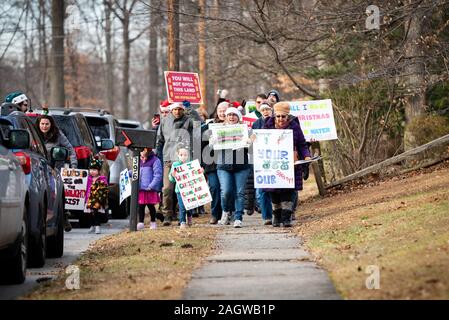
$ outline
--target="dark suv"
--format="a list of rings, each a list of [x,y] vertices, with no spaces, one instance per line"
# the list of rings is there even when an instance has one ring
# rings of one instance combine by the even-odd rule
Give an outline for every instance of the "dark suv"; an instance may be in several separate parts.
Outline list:
[[[44,265],[46,256],[53,257],[62,257],[64,248],[64,232],[63,225],[64,205],[65,201],[63,184],[59,172],[52,167],[54,160],[64,160],[67,156],[68,152],[64,147],[65,153],[58,159],[53,158],[48,154],[44,144],[40,136],[35,129],[31,119],[21,112],[16,111],[6,116],[0,116],[0,129],[5,137],[11,129],[24,129],[28,131],[30,135],[30,145],[26,148],[12,150],[20,162],[25,173],[29,191],[29,213],[28,221],[29,239],[28,244],[29,250],[28,265],[35,267],[41,267]]]
[[[58,127],[66,136],[74,148],[78,162],[78,169],[87,169],[92,156],[97,155],[103,160],[103,165],[101,170],[101,174],[109,178],[109,166],[106,156],[100,153],[101,149],[97,144],[94,136],[88,124],[85,116],[70,109],[56,109],[50,109],[49,115],[53,117]],[[75,219],[79,219],[82,227],[88,226],[88,222],[82,210],[70,210],[69,213],[70,213],[69,217]],[[35,113],[27,114],[34,122],[39,115],[42,114],[42,110],[34,110]],[[108,221],[104,220],[103,223]]]

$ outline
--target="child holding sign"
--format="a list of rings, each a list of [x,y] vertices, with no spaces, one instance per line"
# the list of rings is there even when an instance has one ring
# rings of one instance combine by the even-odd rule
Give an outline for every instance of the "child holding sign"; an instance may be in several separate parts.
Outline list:
[[[155,204],[160,203],[160,198],[159,193],[162,188],[162,165],[160,160],[154,153],[151,148],[144,148],[140,155],[140,181],[138,202],[139,206],[139,222],[137,225],[137,230],[143,230],[144,228],[145,207],[148,206],[151,218],[150,229],[156,229],[156,213]],[[160,214],[159,219],[163,222],[164,218],[162,214]]]
[[[190,226],[192,225],[192,210],[186,210],[179,188],[178,183],[176,178],[178,174],[176,168],[188,162],[189,158],[189,151],[184,147],[179,147],[177,153],[179,160],[173,163],[169,174],[169,179],[171,183],[176,183],[175,190],[177,196],[179,208],[179,216],[180,228],[186,228],[186,214],[187,216],[187,225]],[[202,174],[202,168],[200,172]]]
[[[102,166],[102,161],[97,158],[91,160],[89,167],[89,176],[88,176],[86,193],[85,202],[86,204],[85,213],[90,215],[91,225],[89,233],[93,233],[100,234],[101,232],[100,227],[101,213],[105,213],[105,210],[107,206],[108,196],[108,191],[109,193],[107,178],[99,174]]]

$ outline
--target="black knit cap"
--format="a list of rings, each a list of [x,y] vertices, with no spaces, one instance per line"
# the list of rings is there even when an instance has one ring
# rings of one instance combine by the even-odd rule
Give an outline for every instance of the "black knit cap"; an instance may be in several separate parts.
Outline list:
[[[89,165],[89,169],[94,169],[101,170],[102,165],[103,163],[100,159],[96,158],[94,158],[90,161]]]

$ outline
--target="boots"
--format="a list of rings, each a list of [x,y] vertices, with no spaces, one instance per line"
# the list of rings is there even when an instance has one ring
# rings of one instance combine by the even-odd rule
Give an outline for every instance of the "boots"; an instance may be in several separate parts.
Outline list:
[[[273,227],[280,227],[281,219],[281,214],[280,210],[275,210],[277,211],[273,211],[273,221],[272,223]]]
[[[68,212],[64,212],[64,229],[66,232],[70,232],[72,230],[72,226],[70,222],[69,221],[68,217],[69,213]]]
[[[282,210],[282,219],[283,227],[292,227],[291,216],[292,214],[290,210]]]

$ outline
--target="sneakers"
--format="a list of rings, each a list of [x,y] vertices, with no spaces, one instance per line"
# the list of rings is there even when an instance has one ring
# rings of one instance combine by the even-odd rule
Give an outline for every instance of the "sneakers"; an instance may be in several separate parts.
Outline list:
[[[95,227],[93,226],[92,225],[88,231],[89,234],[91,234],[95,232]]]
[[[140,231],[144,229],[144,223],[138,223],[137,226],[137,231]]]
[[[193,221],[192,217],[187,217],[187,223],[189,227],[192,226],[193,222]]]
[[[153,230],[157,229],[157,225],[156,222],[151,222],[150,225],[150,229]]]
[[[242,221],[240,220],[235,220],[233,225],[235,229],[236,228],[241,228],[242,226]]]
[[[186,223],[185,222],[181,222],[180,224],[180,228],[182,229],[186,229],[187,227]]]
[[[266,219],[266,221],[265,219],[263,224],[266,225],[272,225],[272,220],[270,219]]]
[[[95,226],[95,234],[101,234],[101,231],[100,226]]]
[[[218,222],[218,224],[223,225],[228,225],[230,224],[230,220],[231,214],[230,212],[223,212],[222,217]]]

